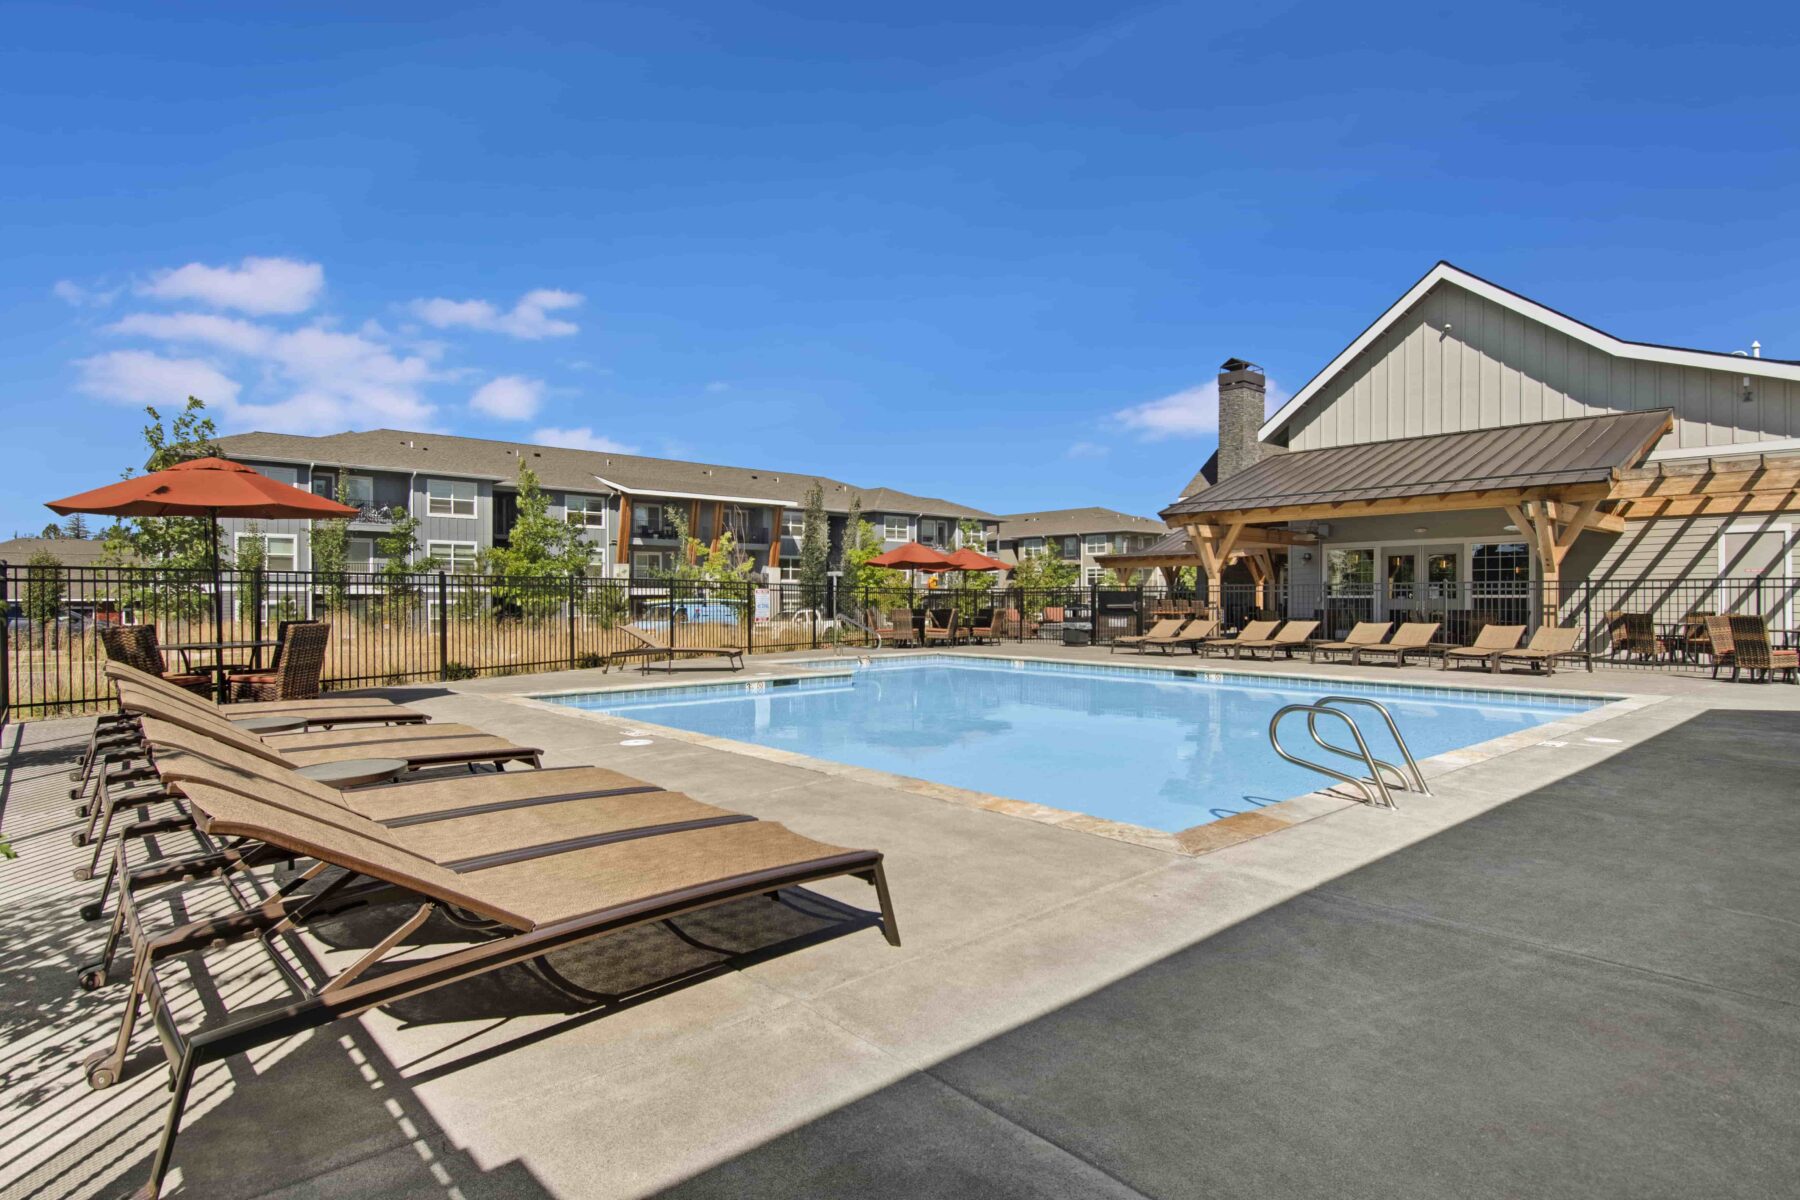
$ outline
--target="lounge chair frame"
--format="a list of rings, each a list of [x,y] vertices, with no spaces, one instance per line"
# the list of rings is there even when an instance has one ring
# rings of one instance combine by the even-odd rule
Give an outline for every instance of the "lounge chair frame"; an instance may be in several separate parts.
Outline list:
[[[652,660],[659,656],[666,656],[666,670],[672,674],[677,657],[684,655],[696,657],[721,657],[727,659],[732,670],[742,670],[746,648],[735,646],[705,647],[676,645],[673,641],[661,642],[646,632],[626,623],[617,628],[642,644],[638,647],[609,652],[602,661],[603,673],[609,670],[613,660],[644,659],[638,670],[648,672]]]
[[[252,846],[126,876],[108,953],[126,936],[133,948],[133,974],[125,1012],[113,1044],[87,1057],[82,1063],[91,1087],[108,1088],[122,1077],[140,1006],[146,1005],[171,1069],[170,1102],[148,1181],[137,1195],[155,1200],[169,1168],[192,1082],[199,1067],[404,999],[589,940],[758,895],[778,899],[779,890],[849,875],[875,887],[882,933],[891,946],[901,944],[881,854],[874,851],[849,851],[807,862],[671,892],[452,951],[365,980],[366,973],[406,943],[406,939],[438,911],[457,919],[447,900],[409,892],[404,886],[350,869],[315,893],[301,894],[298,889],[334,864],[322,859],[286,883],[271,896],[236,913],[154,931],[146,925],[137,897],[146,886],[176,878],[226,877],[272,861],[308,856],[305,847],[279,845],[260,830],[237,830]],[[396,899],[419,905],[370,951],[295,1002],[192,1034],[181,1031],[155,970],[159,963],[222,943],[297,931],[305,922]],[[208,834],[233,834],[232,828],[206,828]],[[307,985],[284,970],[299,988]]]

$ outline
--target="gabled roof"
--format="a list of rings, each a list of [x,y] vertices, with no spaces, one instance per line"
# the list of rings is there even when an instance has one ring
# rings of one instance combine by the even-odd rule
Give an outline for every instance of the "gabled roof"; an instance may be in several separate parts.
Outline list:
[[[1069,509],[1001,515],[998,537],[1002,540],[1049,536],[1074,536],[1092,533],[1124,532],[1158,534],[1166,532],[1166,527],[1159,521],[1099,507],[1085,507]]]
[[[1349,445],[1271,456],[1249,469],[1166,508],[1163,516],[1213,514],[1609,481],[1615,470],[1639,464],[1674,419],[1670,409],[1656,409]]]
[[[739,467],[516,442],[377,428],[316,437],[255,431],[217,439],[230,457],[405,472],[421,472],[505,482],[515,479],[521,460],[531,466],[545,488],[560,491],[662,495],[799,506],[810,485],[819,482],[828,512],[846,512],[853,498],[860,498],[864,512],[900,512],[950,518],[993,519],[991,514],[966,506],[883,488],[865,488],[827,477],[785,471]]]
[[[1617,358],[1718,370],[1731,370],[1748,376],[1800,381],[1800,361],[1747,357],[1729,352],[1699,350],[1622,339],[1441,260],[1303,387],[1259,429],[1259,438],[1266,441],[1281,433],[1289,421],[1341,371],[1348,366],[1439,283],[1448,282]]]
[[[1218,452],[1216,448],[1180,493],[1180,498],[1187,498],[1213,485],[1217,480]]]
[[[105,550],[105,541],[100,538],[43,538],[25,537],[0,541],[0,560],[15,565],[26,564],[35,554],[48,553],[65,566],[84,567],[98,565]]]

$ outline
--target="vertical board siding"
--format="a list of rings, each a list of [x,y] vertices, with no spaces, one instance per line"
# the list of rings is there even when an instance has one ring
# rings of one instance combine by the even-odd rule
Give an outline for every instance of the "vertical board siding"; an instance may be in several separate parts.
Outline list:
[[[1617,358],[1449,283],[1434,288],[1313,399],[1291,425],[1290,446],[1298,450],[1657,407],[1674,408],[1678,423],[1666,447],[1696,448],[1800,437],[1800,382],[1753,379],[1751,401],[1743,401],[1743,376],[1726,365],[1717,370]]]

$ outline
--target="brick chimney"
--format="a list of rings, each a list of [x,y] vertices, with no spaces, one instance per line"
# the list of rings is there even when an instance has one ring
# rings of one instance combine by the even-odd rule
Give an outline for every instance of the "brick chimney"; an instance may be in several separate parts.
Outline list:
[[[1261,368],[1240,358],[1230,358],[1222,365],[1218,379],[1218,439],[1217,480],[1223,481],[1255,465],[1267,452],[1256,436],[1266,418],[1265,409],[1266,382]]]

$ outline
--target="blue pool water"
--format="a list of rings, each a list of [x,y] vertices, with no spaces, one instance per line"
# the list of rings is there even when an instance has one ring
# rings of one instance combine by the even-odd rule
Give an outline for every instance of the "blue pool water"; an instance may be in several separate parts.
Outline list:
[[[1127,668],[917,657],[876,661],[865,669],[791,681],[749,681],[680,689],[542,696],[547,701],[910,776],[1172,832],[1311,791],[1327,780],[1277,758],[1268,745],[1267,724],[1278,707],[1330,694],[1367,695],[1387,705],[1419,760],[1599,706],[1600,699],[1472,691],[1217,675],[1184,677]],[[1375,754],[1398,761],[1391,739],[1372,714],[1360,722]],[[1309,748],[1302,715],[1294,715],[1286,745]],[[1329,738],[1347,744],[1347,731],[1320,726]]]

